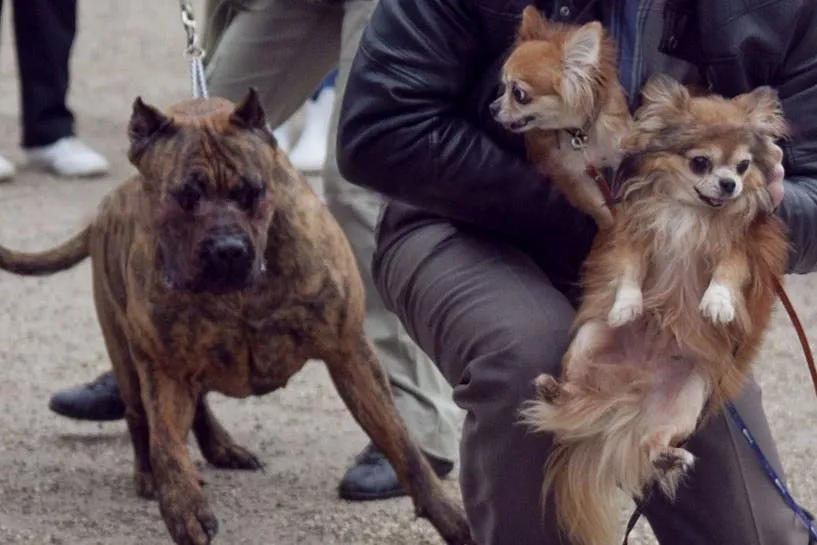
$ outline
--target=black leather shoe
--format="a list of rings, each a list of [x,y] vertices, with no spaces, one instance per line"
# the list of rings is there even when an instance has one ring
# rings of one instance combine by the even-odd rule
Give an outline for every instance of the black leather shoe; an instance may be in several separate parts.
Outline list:
[[[89,383],[58,391],[50,398],[49,409],[60,415],[75,419],[97,421],[109,421],[123,419],[125,412],[125,406],[122,400],[114,377],[111,372],[106,372]]]
[[[371,443],[356,457],[356,465],[347,471],[339,485],[339,494],[341,498],[352,501],[370,501],[405,496],[406,494],[399,482],[396,473],[382,452],[381,452]],[[454,463],[438,459],[426,454],[426,457],[437,476],[441,478],[447,476],[453,469]]]

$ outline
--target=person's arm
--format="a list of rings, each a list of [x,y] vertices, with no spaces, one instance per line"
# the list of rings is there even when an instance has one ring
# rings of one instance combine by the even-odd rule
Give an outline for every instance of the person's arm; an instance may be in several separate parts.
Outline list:
[[[788,226],[792,249],[789,272],[801,274],[817,271],[817,9],[814,2],[804,0],[792,25],[791,40],[780,73],[775,82],[787,120],[791,125],[793,134],[791,138],[782,143],[786,176],[784,183],[784,197],[778,213]]]
[[[337,153],[340,172],[350,182],[444,216],[510,234],[530,233],[541,227],[551,192],[547,180],[521,157],[502,147],[468,119],[465,103],[484,77],[498,78],[498,72],[486,74],[486,64],[495,60],[484,58],[476,3],[469,0],[381,0],[363,36],[349,78],[340,116]]]

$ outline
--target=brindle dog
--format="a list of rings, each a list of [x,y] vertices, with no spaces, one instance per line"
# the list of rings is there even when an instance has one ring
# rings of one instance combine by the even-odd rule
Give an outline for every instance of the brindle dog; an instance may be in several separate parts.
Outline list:
[[[448,544],[473,544],[463,512],[448,496],[398,416],[387,379],[363,331],[364,291],[349,244],[331,215],[277,147],[254,89],[237,105],[219,98],[186,100],[164,113],[136,98],[129,126],[129,159],[139,172],[104,199],[94,221],[73,239],[49,251],[27,255],[0,247],[0,269],[24,275],[43,275],[62,271],[91,256],[95,304],[105,342],[127,410],[126,418],[135,454],[135,485],[139,496],[158,497],[161,513],[176,544],[210,544],[217,532],[217,521],[206,501],[199,478],[185,445],[191,427],[204,457],[215,467],[252,470],[261,467],[256,458],[232,439],[210,410],[204,396],[212,390],[234,398],[265,394],[284,386],[309,358],[324,360],[339,393],[356,420],[387,457],[413,499],[417,515],[427,517]]]

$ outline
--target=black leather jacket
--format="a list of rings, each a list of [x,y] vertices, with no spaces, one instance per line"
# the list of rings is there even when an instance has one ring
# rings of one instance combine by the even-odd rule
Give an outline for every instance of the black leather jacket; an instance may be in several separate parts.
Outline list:
[[[603,18],[604,3],[614,0],[565,1],[495,0],[381,0],[365,32],[350,75],[341,114],[338,143],[338,159],[341,172],[351,182],[386,195],[409,215],[432,214],[515,237],[548,236],[570,241],[579,228],[587,229],[587,217],[578,218],[542,177],[525,161],[522,141],[497,127],[489,115],[488,104],[495,95],[500,65],[511,45],[523,7],[533,3],[552,18],[580,21]],[[767,83],[777,88],[795,136],[784,143],[786,178],[785,197],[779,212],[789,226],[793,245],[792,272],[803,273],[817,269],[817,3],[813,0],[667,0],[661,46],[663,52],[695,63],[705,74],[713,91],[730,97]]]

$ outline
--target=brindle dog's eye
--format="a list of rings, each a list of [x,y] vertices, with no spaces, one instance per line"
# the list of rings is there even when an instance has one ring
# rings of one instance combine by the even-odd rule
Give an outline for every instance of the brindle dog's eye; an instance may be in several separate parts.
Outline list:
[[[739,175],[743,175],[748,169],[750,165],[750,161],[748,159],[742,161],[737,165],[736,170]]]
[[[174,192],[173,196],[182,209],[188,212],[193,212],[198,205],[201,198],[201,193],[198,187],[191,183],[186,183],[181,188]]]
[[[525,91],[516,85],[514,85],[512,89],[512,95],[515,101],[523,105],[529,104],[531,102],[531,98],[529,94]]]
[[[711,170],[712,166],[710,159],[704,156],[695,156],[689,161],[690,168],[695,174],[702,175],[707,173]]]
[[[259,186],[248,181],[245,181],[231,191],[230,198],[235,202],[243,209],[247,211],[252,211],[257,205],[263,193],[263,189]]]

